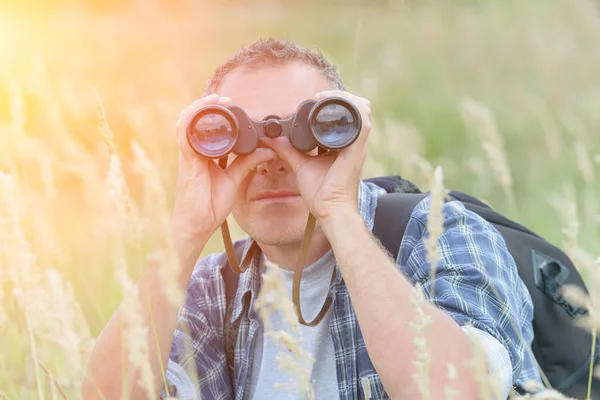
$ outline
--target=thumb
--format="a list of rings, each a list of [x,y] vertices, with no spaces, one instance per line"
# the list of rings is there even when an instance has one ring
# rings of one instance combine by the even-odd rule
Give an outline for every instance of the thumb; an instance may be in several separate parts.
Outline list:
[[[288,138],[284,137],[277,138],[262,138],[261,141],[267,146],[275,151],[279,157],[287,163],[294,172],[296,172],[300,166],[308,157],[307,155],[299,151],[293,147]]]
[[[249,154],[239,156],[226,168],[225,173],[227,174],[238,188],[251,171],[255,170],[258,165],[262,163],[276,159],[277,155],[274,151],[268,148],[258,148]]]

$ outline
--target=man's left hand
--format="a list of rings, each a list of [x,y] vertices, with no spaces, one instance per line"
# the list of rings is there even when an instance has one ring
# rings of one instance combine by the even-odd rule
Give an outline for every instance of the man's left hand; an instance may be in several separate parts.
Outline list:
[[[348,147],[338,151],[331,151],[318,155],[309,155],[296,150],[285,136],[274,139],[262,139],[266,145],[272,148],[282,159],[288,163],[296,176],[300,192],[311,214],[318,220],[329,219],[334,213],[353,211],[357,213],[358,189],[365,160],[367,138],[371,128],[371,112],[369,100],[356,96],[344,91],[335,91],[319,92],[313,99],[318,100],[333,96],[342,97],[354,104],[360,112],[362,120],[362,127],[358,137],[354,143]]]

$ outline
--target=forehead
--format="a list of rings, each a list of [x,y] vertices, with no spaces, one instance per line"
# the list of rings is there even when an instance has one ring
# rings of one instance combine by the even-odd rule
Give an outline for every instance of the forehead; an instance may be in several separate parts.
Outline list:
[[[312,98],[315,94],[329,89],[325,76],[313,66],[299,62],[292,62],[281,65],[275,66],[258,66],[250,68],[237,68],[227,74],[222,81],[217,91],[220,96],[230,97],[235,104],[243,108],[252,119],[260,120],[267,115],[272,114],[284,117],[295,113],[297,107],[302,101]]]

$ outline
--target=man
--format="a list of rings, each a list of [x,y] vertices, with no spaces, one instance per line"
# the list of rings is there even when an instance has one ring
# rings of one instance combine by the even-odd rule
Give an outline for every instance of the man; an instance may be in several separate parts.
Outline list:
[[[261,285],[261,275],[267,259],[282,269],[289,289],[309,212],[318,220],[307,259],[302,288],[303,310],[307,319],[315,316],[329,291],[334,303],[323,321],[314,328],[302,327],[303,346],[316,357],[312,376],[317,399],[348,399],[370,398],[421,399],[413,352],[415,339],[424,335],[431,360],[428,391],[432,399],[445,398],[444,390],[449,384],[464,399],[479,398],[478,374],[469,367],[473,339],[482,344],[488,370],[495,373],[505,398],[512,385],[539,378],[529,347],[532,339],[532,302],[501,236],[493,227],[455,201],[444,205],[444,232],[439,240],[440,257],[433,295],[425,247],[428,200],[415,207],[396,260],[392,260],[371,233],[377,200],[384,191],[360,180],[371,126],[369,100],[347,93],[335,69],[322,55],[287,42],[270,39],[242,49],[217,69],[206,90],[207,96],[195,101],[181,113],[176,130],[180,150],[179,177],[172,220],[173,235],[181,264],[178,280],[187,295],[181,311],[166,302],[155,267],[148,266],[137,283],[140,293],[152,293],[149,303],[142,301],[143,320],[154,325],[147,338],[154,377],[162,376],[161,365],[168,365],[165,378],[171,394],[183,399],[237,399],[294,398],[292,393],[274,389],[274,385],[291,377],[277,368],[276,353],[280,350],[272,337],[264,334],[264,326],[253,307]],[[206,104],[240,105],[255,121],[274,114],[284,118],[294,113],[299,103],[307,99],[321,99],[332,95],[344,97],[358,107],[364,124],[356,143],[338,152],[303,154],[293,148],[287,138],[265,139],[253,153],[235,158],[224,170],[193,152],[186,141],[185,128],[192,113]],[[85,398],[96,398],[101,391],[107,399],[119,398],[124,391],[134,398],[144,398],[144,391],[135,384],[135,375],[122,376],[124,358],[119,335],[122,329],[121,310],[117,310],[100,336],[88,365],[88,377],[83,392]],[[225,255],[211,255],[196,262],[205,244],[231,212],[249,237],[236,245],[244,247],[243,259],[255,242],[260,250],[250,257],[248,268],[240,277],[230,321],[226,322],[225,287],[220,270],[228,265]],[[417,282],[433,302],[422,305],[431,322],[420,334],[409,327],[418,317],[411,300]],[[233,376],[229,375],[222,331],[229,326],[237,326]],[[456,367],[456,379],[449,377],[449,363]],[[156,379],[156,391],[163,389],[163,380]]]

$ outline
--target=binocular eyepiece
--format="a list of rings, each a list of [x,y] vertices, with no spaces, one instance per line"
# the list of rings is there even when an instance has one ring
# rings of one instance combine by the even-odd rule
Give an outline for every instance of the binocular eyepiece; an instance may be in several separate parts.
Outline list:
[[[242,155],[250,153],[255,150],[261,137],[275,138],[281,136],[288,137],[292,145],[299,151],[307,152],[319,147],[329,150],[339,150],[352,144],[361,132],[362,121],[358,109],[349,101],[341,97],[329,97],[319,101],[307,100],[299,105],[294,115],[286,119],[282,119],[275,115],[270,115],[259,121],[251,120],[243,109],[236,105],[222,106],[213,105],[202,107],[192,116],[186,130],[187,140],[193,150],[203,157],[215,159],[225,157],[231,152]]]

